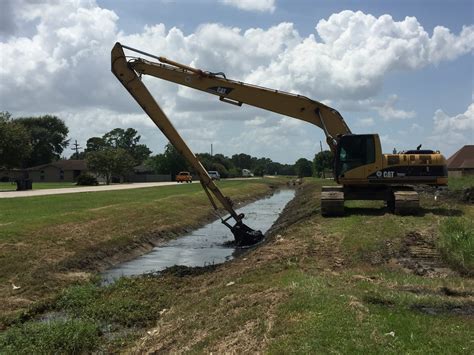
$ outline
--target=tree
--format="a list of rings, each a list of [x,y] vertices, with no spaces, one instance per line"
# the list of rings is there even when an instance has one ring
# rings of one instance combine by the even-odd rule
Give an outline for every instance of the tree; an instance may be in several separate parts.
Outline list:
[[[135,161],[136,165],[142,164],[150,155],[151,151],[146,145],[142,144],[138,144],[141,138],[141,137],[135,129],[129,128],[125,130],[121,128],[116,128],[105,134],[102,138],[106,146],[117,148],[121,148],[125,150],[132,156]]]
[[[165,156],[166,167],[168,171],[172,176],[173,179],[176,174],[182,171],[190,170],[188,165],[184,157],[177,150],[171,143],[168,143],[165,148],[164,156]]]
[[[23,167],[23,162],[30,157],[32,149],[29,132],[27,130],[24,126],[11,119],[10,113],[6,112],[0,112],[0,167],[11,168],[18,168]]]
[[[124,149],[120,148],[107,148],[97,151],[89,152],[86,157],[86,161],[88,168],[92,171],[105,178],[107,185],[111,183],[112,177],[120,177],[124,178],[132,172],[135,164],[133,157]]]
[[[316,154],[313,160],[313,170],[315,171],[315,175],[319,177],[323,176],[322,175],[322,172],[326,170],[332,170],[333,167],[334,155],[331,151],[326,150]]]
[[[72,160],[84,160],[86,156],[86,152],[82,151],[84,152],[75,152],[71,155],[69,159]]]
[[[85,150],[86,154],[90,152],[94,152],[98,151],[103,150],[108,147],[108,146],[105,141],[102,137],[92,137],[87,140],[86,144],[86,148]]]
[[[68,145],[69,141],[66,139],[69,131],[63,120],[51,115],[44,115],[46,116],[20,118],[13,120],[17,123],[22,125],[29,132],[32,149],[31,154],[26,160],[26,166],[34,166],[49,163],[60,158],[63,151]]]
[[[312,175],[312,165],[310,160],[303,158],[299,158],[295,163],[295,168],[297,176],[301,178],[302,177],[308,177]]]
[[[151,168],[155,174],[169,174],[168,166],[165,155],[163,154],[158,154],[156,155],[148,158],[144,163],[147,167]]]
[[[253,168],[252,157],[249,155],[242,153],[238,154],[236,154],[231,157],[231,160],[234,165],[234,166],[240,170],[245,169],[249,169]]]

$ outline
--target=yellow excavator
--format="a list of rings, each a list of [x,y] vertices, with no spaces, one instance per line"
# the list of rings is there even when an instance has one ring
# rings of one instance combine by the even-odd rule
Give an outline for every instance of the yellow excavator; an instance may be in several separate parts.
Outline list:
[[[209,193],[209,188],[236,221],[235,231],[243,230],[244,237],[235,239],[257,240],[263,237],[242,223],[243,216],[237,215],[233,210],[229,199],[224,197],[197,159],[184,142],[169,121],[141,80],[141,75],[148,75],[218,96],[220,101],[238,106],[246,104],[315,124],[324,131],[327,143],[334,154],[334,176],[338,186],[323,187],[321,195],[321,211],[324,216],[335,216],[344,214],[344,200],[384,200],[394,213],[403,214],[416,213],[419,209],[419,197],[412,185],[425,185],[442,186],[447,185],[447,170],[445,157],[437,151],[418,149],[397,154],[383,154],[378,134],[353,134],[338,111],[319,102],[303,96],[228,79],[223,72],[215,73],[201,70],[127,46],[116,43],[112,50],[112,71],[119,80],[171,142],[185,157],[197,171],[202,184],[214,207],[216,207]],[[150,61],[140,57],[125,57],[124,49],[150,57],[159,61]],[[244,235],[250,232],[250,238]]]

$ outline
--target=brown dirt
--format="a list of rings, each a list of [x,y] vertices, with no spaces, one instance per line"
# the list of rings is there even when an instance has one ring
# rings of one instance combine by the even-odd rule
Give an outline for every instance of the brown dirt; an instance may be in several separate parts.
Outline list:
[[[436,236],[430,231],[411,231],[403,239],[399,248],[391,241],[385,241],[381,249],[374,252],[370,255],[370,262],[374,265],[387,264],[394,268],[401,268],[406,272],[421,276],[432,277],[444,277],[456,276],[459,274],[450,268],[443,260],[436,246]]]

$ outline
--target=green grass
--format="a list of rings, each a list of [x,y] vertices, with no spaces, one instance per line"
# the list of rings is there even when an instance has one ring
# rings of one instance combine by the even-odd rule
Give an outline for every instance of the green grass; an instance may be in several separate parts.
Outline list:
[[[32,183],[33,190],[50,189],[66,188],[79,187],[74,183],[65,182],[61,183],[37,182]],[[15,191],[16,189],[16,183],[4,182],[0,182],[0,191]]]
[[[468,273],[474,273],[474,224],[472,220],[468,220],[464,218],[449,218],[442,223],[441,230],[441,235],[438,242],[438,246],[446,260],[456,268]]]
[[[343,273],[335,277],[329,274],[310,275],[295,268],[286,275],[287,287],[291,293],[290,299],[279,307],[277,321],[272,331],[273,341],[269,349],[271,353],[364,353],[415,353],[419,354],[432,353],[471,353],[474,349],[474,344],[468,340],[468,335],[472,329],[473,322],[462,317],[445,314],[434,315],[424,314],[416,310],[416,306],[421,304],[434,305],[444,302],[438,296],[425,296],[399,290],[397,284],[416,284],[425,281],[415,277],[402,277],[398,274],[378,273],[366,275],[374,277],[376,281],[358,281],[349,273]],[[444,283],[439,280],[431,280],[430,285],[435,288]]]
[[[10,315],[30,307],[29,304],[51,297],[67,285],[88,278],[88,273],[107,265],[107,261],[123,258],[144,245],[150,245],[151,241],[166,240],[184,232],[184,228],[193,228],[199,226],[213,218],[211,206],[200,185],[196,184],[187,184],[129,190],[96,192],[6,199],[0,199],[0,286],[0,295],[6,300],[0,304],[0,313]],[[262,179],[256,180],[220,181],[219,185],[225,194],[237,202],[264,195],[271,190],[269,184],[277,184],[282,182]],[[18,291],[12,292],[11,283],[22,286]],[[134,305],[121,305],[124,309]]]
[[[97,347],[100,331],[97,325],[88,321],[76,320],[55,320],[42,323],[28,323],[18,326],[13,327],[0,334],[0,350],[2,354],[41,354],[54,353],[75,354],[88,353]]]
[[[450,190],[455,191],[462,190],[466,188],[473,187],[474,187],[474,175],[470,176],[456,177],[450,177],[448,180],[448,186]]]
[[[49,303],[48,310],[65,315],[66,322],[75,321],[91,329],[100,329],[101,335],[90,334],[92,346],[79,348],[84,352],[129,352],[152,351],[175,352],[183,349],[197,353],[245,352],[266,351],[273,353],[474,353],[474,344],[470,336],[474,324],[472,313],[473,280],[462,276],[436,277],[418,276],[391,263],[373,257],[387,253],[387,245],[397,253],[408,232],[417,231],[443,240],[443,235],[471,235],[474,207],[453,200],[433,201],[432,196],[422,196],[422,213],[417,216],[396,216],[388,213],[380,203],[352,201],[347,204],[346,216],[341,218],[322,218],[319,213],[320,186],[328,181],[306,179],[309,183],[305,195],[293,209],[296,222],[279,231],[281,241],[271,241],[232,262],[209,271],[181,277],[173,273],[120,280],[112,285],[101,287],[91,281],[66,287]],[[183,195],[166,190],[131,191],[99,196],[90,195],[90,201],[63,200],[51,215],[41,210],[34,199],[30,201],[33,218],[31,230],[55,220],[54,213],[73,214],[72,227],[82,226],[93,220],[100,233],[118,233],[125,228],[122,236],[124,245],[131,243],[127,236],[143,224],[153,226],[153,220],[159,218],[161,223],[186,219],[191,212],[203,208],[207,202],[195,186],[184,185]],[[9,329],[11,352],[18,352],[28,345],[23,339],[30,333],[35,342],[46,344],[49,352],[58,352],[47,331],[37,336],[30,330],[38,326],[36,321],[20,321]],[[229,196],[241,196],[260,190],[254,185],[220,182]],[[453,244],[451,237],[446,253],[453,256],[472,251],[465,242]],[[53,238],[58,229],[47,227],[47,238],[60,245],[61,241]],[[24,230],[12,229],[18,238]],[[129,210],[130,206],[138,207],[136,215]],[[125,216],[132,216],[137,219],[124,222]],[[86,229],[85,236],[97,231]],[[137,205],[130,202],[131,198],[136,198]]]
[[[156,319],[156,315],[163,309],[169,307],[170,301],[170,296],[165,293],[167,289],[164,284],[160,289],[154,284],[146,280],[139,281],[135,279],[122,278],[113,284],[106,287],[102,287],[93,283],[89,283],[82,285],[73,286],[63,291],[55,305],[56,310],[65,312],[70,316],[77,318],[87,319],[97,323],[116,325],[127,327],[144,327],[151,324]]]

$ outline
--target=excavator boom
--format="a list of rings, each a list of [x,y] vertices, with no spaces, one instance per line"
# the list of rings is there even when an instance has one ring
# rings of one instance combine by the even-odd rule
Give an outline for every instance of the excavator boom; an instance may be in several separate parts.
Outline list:
[[[234,235],[237,246],[247,246],[257,243],[263,239],[263,235],[260,231],[256,231],[247,226],[242,221],[244,214],[237,214],[233,208],[231,200],[223,194],[210,177],[205,169],[197,158],[184,141],[155,100],[135,71],[131,69],[127,61],[121,45],[117,43],[112,50],[111,57],[112,71],[118,79],[173,145],[185,158],[191,165],[198,175],[201,183],[214,208],[217,210],[217,206],[210,193],[211,192],[229,213],[230,217],[222,221],[225,225],[229,227]],[[234,218],[236,222],[233,227],[227,222],[230,218]]]
[[[328,144],[334,152],[339,136],[352,133],[338,111],[324,104],[304,96],[258,86],[238,81],[227,79],[223,73],[210,73],[161,57],[146,53],[127,46],[121,47],[158,59],[161,63],[151,62],[139,57],[129,61],[130,68],[140,74],[148,75],[216,95],[221,101],[239,106],[244,103],[256,107],[312,123],[322,129],[326,135]]]

